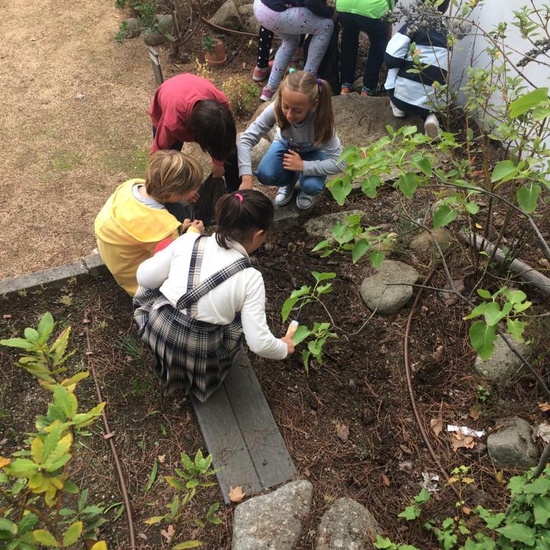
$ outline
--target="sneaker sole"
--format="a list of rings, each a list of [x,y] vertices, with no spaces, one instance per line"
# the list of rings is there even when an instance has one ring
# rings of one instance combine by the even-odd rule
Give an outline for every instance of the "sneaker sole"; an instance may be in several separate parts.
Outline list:
[[[293,198],[293,192],[289,194],[283,201],[279,202],[276,199],[275,202],[276,206],[285,206],[291,202]]]
[[[261,82],[266,80],[269,76],[269,73],[265,75],[260,77],[253,75],[252,77],[253,81],[257,82]]]

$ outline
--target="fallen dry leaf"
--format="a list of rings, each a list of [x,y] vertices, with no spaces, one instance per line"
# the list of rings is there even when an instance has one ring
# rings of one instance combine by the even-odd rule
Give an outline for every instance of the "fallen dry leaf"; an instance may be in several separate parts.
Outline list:
[[[430,420],[430,425],[436,437],[438,437],[442,430],[443,426],[443,421],[441,417],[437,418],[434,418]]]
[[[478,420],[480,416],[480,411],[476,408],[472,408],[469,413],[469,417],[473,419],[474,420]]]
[[[231,487],[230,485],[229,496],[231,502],[240,503],[244,499],[245,495],[241,486]]]
[[[404,445],[400,444],[399,446],[402,451],[407,454],[412,455],[412,451],[407,447]]]
[[[165,455],[158,455],[157,458],[159,462],[159,463],[163,464],[165,461]]]
[[[173,525],[169,525],[167,529],[165,530],[161,530],[161,535],[166,539],[167,543],[170,543],[175,533],[175,529],[174,529]]]
[[[348,441],[349,435],[349,427],[344,424],[342,424],[336,423],[336,433],[340,440],[344,443]]]
[[[384,474],[382,472],[381,476],[383,485],[387,487],[391,486],[390,485],[390,481],[388,477]]]
[[[548,403],[539,403],[538,405],[540,409],[542,412],[546,412],[550,411],[550,404]]]
[[[452,446],[455,451],[460,448],[467,448],[471,449],[475,447],[475,441],[473,437],[469,436],[465,436],[459,431],[453,435],[451,442]]]

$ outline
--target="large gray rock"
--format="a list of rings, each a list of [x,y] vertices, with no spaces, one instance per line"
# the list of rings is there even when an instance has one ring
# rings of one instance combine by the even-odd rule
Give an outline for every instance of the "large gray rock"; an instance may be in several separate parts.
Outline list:
[[[242,30],[242,21],[238,10],[234,0],[226,0],[220,7],[214,15],[208,21],[214,25],[233,30]]]
[[[368,509],[352,499],[346,498],[341,498],[336,500],[322,518],[318,530],[316,545],[316,550],[364,550],[374,548],[373,543],[376,538],[376,534],[380,532],[380,527]]]
[[[495,339],[493,355],[484,361],[481,357],[477,356],[474,363],[474,369],[476,373],[482,376],[486,379],[501,385],[506,385],[511,383],[514,377],[522,368],[522,362],[512,351],[500,335]],[[528,344],[516,342],[508,337],[519,353],[526,358],[528,358],[531,350],[531,348]]]
[[[513,467],[529,469],[537,464],[539,457],[539,453],[538,448],[533,441],[531,427],[527,421],[518,417],[513,418],[499,422],[494,433],[490,434],[487,439],[487,447],[489,456],[498,467]]]
[[[343,147],[354,145],[367,146],[381,137],[387,135],[386,125],[388,125],[394,129],[415,124],[422,130],[423,126],[420,119],[412,117],[401,119],[394,118],[387,97],[363,97],[356,93],[334,96],[332,101],[335,117],[335,124]]]
[[[382,262],[378,271],[375,275],[368,277],[362,282],[361,289],[361,296],[367,306],[370,310],[382,315],[388,315],[393,314],[400,310],[410,299],[413,293],[413,289],[412,285],[418,281],[419,275],[417,271],[412,267],[405,263],[391,260],[386,260]]]
[[[270,494],[255,497],[239,505],[235,510],[233,527],[232,550],[293,550],[302,532],[302,522],[309,512],[311,505],[313,488],[309,481],[302,480],[287,484]]]
[[[260,24],[256,18],[253,11],[253,4],[245,4],[238,7],[239,14],[243,25],[243,29],[241,30],[254,34],[258,34],[260,26]]]

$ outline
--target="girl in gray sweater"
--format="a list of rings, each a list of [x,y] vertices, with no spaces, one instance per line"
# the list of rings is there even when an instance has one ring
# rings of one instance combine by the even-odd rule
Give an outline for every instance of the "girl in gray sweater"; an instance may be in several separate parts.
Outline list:
[[[260,183],[280,187],[274,202],[279,206],[284,206],[293,199],[294,189],[299,180],[301,189],[296,198],[296,207],[301,210],[307,210],[313,206],[315,196],[323,191],[328,176],[342,172],[345,163],[339,161],[342,149],[335,127],[330,84],[306,71],[293,71],[284,78],[274,103],[268,106],[238,139],[237,144],[241,182],[240,189],[252,189],[251,150],[276,124],[277,130],[272,145],[261,161],[255,174]]]

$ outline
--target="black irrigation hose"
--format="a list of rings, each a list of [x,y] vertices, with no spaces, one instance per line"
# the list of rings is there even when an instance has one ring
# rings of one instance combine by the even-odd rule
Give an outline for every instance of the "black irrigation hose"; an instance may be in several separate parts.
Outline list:
[[[120,488],[125,507],[125,511],[127,519],[130,542],[130,550],[137,549],[134,526],[132,510],[121,465],[114,442],[113,434],[110,429],[104,409],[102,412],[102,418],[104,426],[104,439],[108,440],[115,464]],[[93,363],[90,358],[94,354],[91,349],[88,325],[91,322],[86,311],[82,322],[84,326],[84,330],[86,337],[88,366],[94,380],[97,398],[99,403],[103,402],[103,398],[101,392]]]

